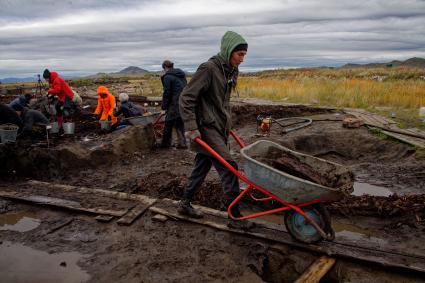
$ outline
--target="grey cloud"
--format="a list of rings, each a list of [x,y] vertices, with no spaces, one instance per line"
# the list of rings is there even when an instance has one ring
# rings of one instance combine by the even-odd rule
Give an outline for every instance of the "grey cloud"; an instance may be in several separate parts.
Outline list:
[[[178,11],[180,4],[185,8],[188,4],[184,1],[68,1],[58,3],[51,1],[0,1],[0,78],[6,76],[18,76],[41,71],[45,66],[70,73],[91,73],[101,71],[116,71],[129,65],[135,65],[145,68],[159,69],[163,58],[173,59],[178,65],[191,70],[218,51],[221,36],[227,30],[234,30],[241,33],[249,42],[249,52],[242,69],[307,66],[337,65],[349,62],[365,62],[379,60],[406,59],[413,56],[425,56],[425,35],[423,31],[425,24],[425,2],[409,0],[401,1],[285,1],[239,1],[211,0],[211,11],[197,11],[198,4],[194,0],[194,11]],[[165,9],[170,4],[176,11]],[[241,7],[227,11],[226,7]],[[39,6],[43,6],[43,14],[39,10]],[[24,6],[20,11],[18,5]]]

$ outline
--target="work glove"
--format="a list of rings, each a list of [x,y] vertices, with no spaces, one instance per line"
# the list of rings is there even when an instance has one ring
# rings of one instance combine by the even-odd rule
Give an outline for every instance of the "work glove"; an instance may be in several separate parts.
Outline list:
[[[194,141],[196,137],[200,137],[199,138],[201,137],[200,131],[196,129],[197,130],[187,131],[185,133],[186,140],[187,139],[191,141]]]

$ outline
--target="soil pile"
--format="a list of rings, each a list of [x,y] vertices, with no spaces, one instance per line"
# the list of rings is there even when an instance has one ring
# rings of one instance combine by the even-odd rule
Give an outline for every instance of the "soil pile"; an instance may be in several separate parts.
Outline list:
[[[388,197],[383,197],[364,195],[359,197],[357,196],[349,196],[338,202],[331,203],[328,207],[332,212],[348,216],[349,215],[354,215],[377,216],[384,217],[413,215],[419,223],[425,220],[425,195],[410,195],[400,196],[395,194]]]
[[[284,151],[272,146],[265,156],[253,156],[253,158],[276,169],[291,175],[325,186],[333,188],[339,188],[348,191],[352,188],[354,177],[353,173],[347,169],[341,170],[331,163],[327,163],[325,167],[323,162],[319,162],[313,157],[295,155],[288,151]]]
[[[154,140],[153,132],[151,127],[133,126],[102,136],[95,136],[94,140],[89,143],[83,141],[78,143],[73,140],[63,140],[63,143],[53,148],[37,147],[25,147],[25,141],[9,144],[0,144],[0,162],[5,165],[0,168],[0,177],[7,179],[13,178],[15,176],[23,176],[44,179],[52,177],[61,177],[69,174],[70,172],[84,168],[110,164],[114,163],[116,159],[129,155],[136,151],[147,151],[153,146]]]

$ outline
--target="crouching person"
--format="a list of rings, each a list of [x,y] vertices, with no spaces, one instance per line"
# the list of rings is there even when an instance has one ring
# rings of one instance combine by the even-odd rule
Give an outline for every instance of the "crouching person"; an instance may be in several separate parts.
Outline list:
[[[20,115],[22,122],[23,120],[23,127],[19,134],[19,137],[30,136],[32,136],[33,130],[34,125],[42,126],[44,127],[48,125],[49,121],[41,112],[37,110],[29,109],[27,107],[23,107],[23,108],[16,112]]]
[[[229,139],[231,124],[230,95],[236,84],[238,76],[238,66],[242,63],[248,47],[246,41],[237,33],[229,31],[222,36],[220,53],[199,66],[192,79],[180,95],[180,113],[184,123],[186,137],[191,141],[191,149],[197,151],[194,162],[194,167],[185,189],[183,199],[180,203],[179,213],[198,218],[203,215],[191,206],[191,202],[195,194],[213,165],[220,176],[224,191],[224,205],[226,210],[239,194],[239,182],[236,176],[216,159],[201,149],[199,145],[194,142],[195,137],[199,137],[209,145],[231,165],[238,170],[237,164],[230,155],[228,139]],[[250,229],[254,223],[244,220],[236,221],[229,219],[228,225],[232,227],[238,227],[242,229]],[[235,218],[242,217],[238,205],[234,205],[231,212]]]
[[[133,103],[130,100],[129,102],[129,98],[128,94],[124,93],[119,93],[119,98],[120,104],[117,110],[114,110],[113,116],[118,117],[121,115],[123,115],[125,119],[118,123],[117,126],[124,125],[129,125],[127,118],[138,116],[142,116],[142,111]]]
[[[97,92],[98,97],[98,101],[96,109],[94,113],[96,115],[100,116],[99,122],[100,121],[111,121],[111,126],[116,126],[117,122],[118,122],[117,118],[113,115],[116,104],[115,98],[108,90],[105,86],[99,86]]]

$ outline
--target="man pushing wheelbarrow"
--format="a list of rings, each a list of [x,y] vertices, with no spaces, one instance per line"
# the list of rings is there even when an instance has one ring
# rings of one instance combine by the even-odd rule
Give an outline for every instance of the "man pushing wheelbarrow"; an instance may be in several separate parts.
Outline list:
[[[191,149],[197,152],[194,167],[185,190],[179,209],[179,213],[198,218],[203,215],[191,206],[191,202],[196,192],[204,180],[213,164],[221,178],[224,191],[224,203],[226,210],[237,197],[240,191],[238,178],[227,168],[203,149],[195,142],[195,138],[199,137],[204,141],[237,170],[238,166],[230,154],[228,141],[231,127],[231,117],[230,96],[236,86],[238,75],[238,66],[242,63],[247,52],[248,44],[241,35],[231,31],[227,31],[222,38],[220,52],[199,66],[192,79],[180,95],[180,111],[184,124],[186,137],[191,143]],[[245,229],[250,228],[254,223],[246,221],[234,221],[230,217],[228,224]],[[232,215],[237,218],[241,217],[238,205],[233,205],[232,210]]]
[[[247,44],[241,36],[233,32],[227,32],[222,39],[220,53],[201,65],[180,96],[180,112],[186,128],[185,136],[191,141],[191,149],[196,150],[195,164],[179,207],[179,213],[199,219],[203,215],[191,206],[191,201],[213,164],[220,176],[224,191],[224,204],[229,217],[228,226],[241,229],[251,229],[255,224],[246,220],[266,215],[285,212],[285,226],[292,237],[302,242],[311,243],[325,239],[331,241],[334,237],[330,216],[322,204],[340,199],[351,192],[354,178],[350,170],[344,166],[325,160],[293,151],[271,141],[258,141],[246,147],[235,133],[231,131],[230,94],[237,84],[238,66],[242,63],[247,51]],[[274,208],[261,212],[243,216],[239,209],[239,202],[245,196],[249,196],[256,202],[273,202]],[[231,134],[242,149],[241,154],[245,161],[245,176],[238,171],[238,166],[230,155],[228,138]],[[248,186],[240,193],[239,179]]]

